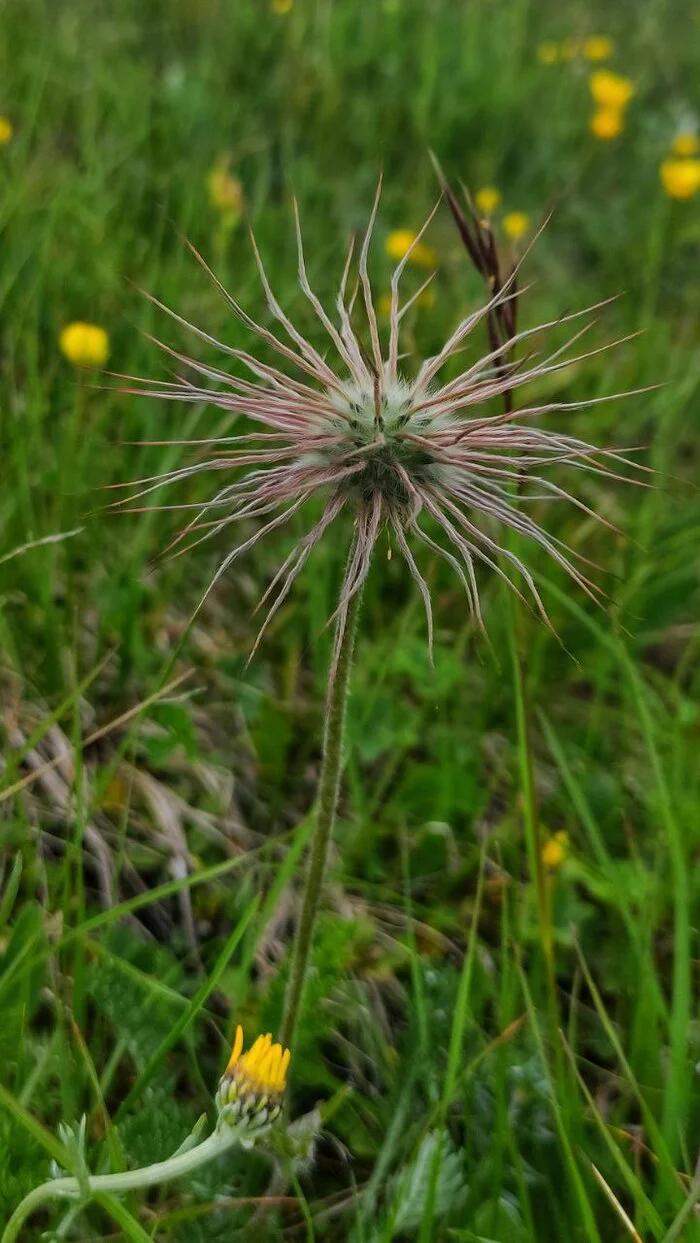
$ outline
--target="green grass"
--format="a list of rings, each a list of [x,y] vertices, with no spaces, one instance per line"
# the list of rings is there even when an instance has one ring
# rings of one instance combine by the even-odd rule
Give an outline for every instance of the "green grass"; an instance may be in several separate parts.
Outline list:
[[[85,318],[109,330],[114,371],[165,378],[168,364],[146,334],[191,351],[200,348],[141,295],[144,288],[216,337],[250,345],[182,241],[186,235],[253,314],[266,316],[244,225],[223,232],[207,191],[207,173],[228,154],[280,302],[313,333],[297,287],[291,198],[298,197],[312,282],[328,300],[340,275],[347,236],[366,222],[380,167],[386,183],[372,267],[378,295],[389,286],[388,231],[419,226],[438,195],[429,149],[455,181],[500,187],[506,209],[553,217],[528,262],[522,322],[533,324],[620,292],[595,329],[595,344],[645,328],[644,335],[562,373],[538,394],[576,400],[657,384],[659,388],[571,415],[571,429],[594,442],[634,447],[657,474],[650,490],[581,478],[581,496],[625,535],[554,503],[543,516],[549,530],[605,567],[610,606],[598,611],[538,554],[531,560],[560,642],[486,574],[480,579],[491,650],[478,635],[447,565],[426,566],[438,617],[434,669],[428,664],[421,602],[401,561],[380,544],[363,608],[348,722],[348,762],[325,905],[290,1077],[292,1117],[323,1101],[325,1129],[312,1170],[278,1187],[260,1155],[243,1153],[163,1190],[36,1213],[22,1238],[199,1240],[292,1239],[614,1243],[624,1238],[697,1243],[700,1030],[697,1007],[700,833],[698,563],[699,203],[664,200],[657,169],[697,92],[697,15],[659,1],[566,7],[520,0],[299,0],[281,17],[263,0],[6,1],[0,12],[0,108],[15,128],[0,156],[2,255],[0,278],[0,722],[0,1223],[65,1154],[57,1126],[87,1116],[89,1168],[100,1173],[167,1157],[212,1103],[235,1023],[254,1033],[279,1027],[319,753],[332,610],[349,530],[322,545],[248,667],[256,604],[290,545],[284,533],[239,562],[187,626],[226,544],[206,544],[188,559],[161,557],[180,520],[168,509],[127,516],[110,511],[108,486],[182,464],[186,449],[135,443],[226,434],[222,413],[126,396],[62,360],[56,342],[64,323]],[[623,136],[607,145],[589,136],[588,68],[582,58],[544,67],[535,54],[540,40],[605,32],[617,40],[613,66],[637,84]],[[429,355],[481,291],[444,208],[428,238],[439,254],[435,306],[416,308],[406,333],[411,355]],[[541,845],[560,828],[569,832],[569,858],[534,883]],[[196,481],[156,500],[194,502],[204,493]]]

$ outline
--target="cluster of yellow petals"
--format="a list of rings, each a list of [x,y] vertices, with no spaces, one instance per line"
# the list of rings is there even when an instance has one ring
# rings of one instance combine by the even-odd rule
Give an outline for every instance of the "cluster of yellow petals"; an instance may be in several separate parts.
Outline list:
[[[109,356],[109,336],[102,327],[87,322],[77,321],[65,326],[59,335],[59,348],[64,357],[73,365],[79,367],[103,367]]]
[[[610,37],[602,35],[596,35],[588,37],[584,42],[582,48],[583,54],[586,59],[593,62],[597,62],[609,59],[612,55],[614,50],[614,44]]]
[[[389,234],[385,243],[386,252],[390,258],[398,262],[405,258],[410,252],[409,261],[419,267],[426,268],[434,267],[437,261],[437,254],[432,248],[421,241],[416,242],[416,234],[409,229],[398,229]]]
[[[633,82],[628,78],[607,69],[595,70],[590,76],[589,81],[590,92],[595,103],[600,107],[616,108],[621,110],[625,108],[633,97],[636,89]]]
[[[624,128],[624,114],[620,109],[611,107],[603,107],[597,109],[593,114],[590,121],[590,129],[594,136],[601,141],[611,141],[618,137]]]
[[[700,136],[695,129],[685,128],[676,133],[671,143],[671,154],[659,165],[659,174],[662,187],[668,197],[678,200],[690,200],[700,191]]]
[[[478,190],[474,197],[474,201],[477,208],[484,216],[489,217],[499,206],[502,200],[501,192],[495,186],[486,186]]]
[[[280,15],[285,15],[289,13],[293,6],[293,0],[272,0],[271,7],[274,12]]]
[[[589,80],[590,91],[597,108],[590,119],[590,129],[594,136],[601,141],[609,141],[617,138],[624,128],[626,108],[635,93],[635,86],[630,79],[606,69],[600,69],[591,74]]]
[[[592,62],[599,62],[610,58],[614,50],[613,40],[607,35],[593,35],[581,40],[570,37],[560,43],[550,40],[542,42],[537,49],[537,57],[542,64],[549,65],[570,60],[579,55]]]
[[[565,860],[569,852],[569,839],[566,831],[560,830],[551,836],[545,844],[542,849],[541,855],[544,866],[552,870],[557,870]]]
[[[659,170],[662,187],[668,196],[675,199],[686,200],[694,197],[700,189],[700,158],[669,158],[662,162]]]
[[[681,131],[674,138],[672,144],[672,150],[674,155],[681,158],[693,157],[700,154],[700,138],[697,132]]]
[[[248,1051],[243,1054],[243,1028],[237,1025],[233,1047],[225,1074],[229,1075],[234,1074],[241,1088],[256,1095],[281,1095],[284,1091],[286,1083],[286,1076],[291,1056],[290,1051],[278,1043],[272,1043],[272,1037],[270,1033],[258,1037]]]
[[[503,231],[510,240],[517,241],[523,237],[527,232],[530,226],[530,219],[528,215],[519,211],[507,213],[503,218],[502,223]]]
[[[7,117],[0,115],[0,146],[4,146],[8,144],[12,138],[14,130],[12,124]]]

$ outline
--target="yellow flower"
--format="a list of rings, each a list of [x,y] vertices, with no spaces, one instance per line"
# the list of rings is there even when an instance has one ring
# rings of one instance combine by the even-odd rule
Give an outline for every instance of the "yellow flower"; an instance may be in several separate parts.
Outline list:
[[[700,151],[700,139],[696,133],[692,132],[682,132],[677,134],[673,140],[672,147],[673,153],[679,157],[689,157],[698,155]]]
[[[678,159],[672,158],[664,161],[660,166],[660,177],[664,191],[670,197],[677,199],[690,199],[700,190],[700,158]]]
[[[437,261],[437,257],[435,251],[424,243],[419,242],[414,245],[416,234],[408,229],[400,229],[391,233],[386,240],[386,251],[390,258],[399,261],[405,257],[411,248],[410,261],[417,266],[427,268],[434,266]]]
[[[540,63],[547,65],[551,65],[557,62],[560,58],[560,49],[558,44],[551,40],[542,42],[537,49],[537,56]]]
[[[207,184],[212,205],[218,210],[239,220],[242,211],[243,203],[243,189],[240,181],[229,173],[229,157],[222,157],[207,176]]]
[[[105,364],[109,356],[110,347],[108,334],[104,329],[96,325],[84,322],[76,321],[64,327],[59,335],[59,347],[61,352],[69,362],[78,367],[100,367]]]
[[[590,121],[590,128],[595,137],[602,141],[614,140],[624,130],[624,114],[619,108],[609,107],[601,107],[594,112]]]
[[[230,1058],[218,1088],[216,1099],[220,1120],[231,1125],[245,1123],[246,1127],[262,1127],[270,1124],[280,1114],[286,1083],[286,1076],[291,1056],[290,1051],[277,1043],[273,1044],[271,1034],[259,1035],[249,1050],[243,1054],[243,1028],[238,1024]]]
[[[476,193],[474,200],[476,205],[480,212],[489,217],[498,207],[501,201],[501,195],[498,189],[492,186],[485,186]]]
[[[620,109],[625,108],[635,93],[635,87],[631,80],[606,69],[595,70],[590,76],[589,84],[592,97],[599,106]]]
[[[281,15],[284,15],[290,12],[293,6],[294,0],[271,0],[271,6],[274,12]]]
[[[590,61],[602,61],[610,58],[614,49],[614,45],[612,39],[607,36],[601,35],[594,35],[586,39],[583,44],[583,56]]]
[[[514,241],[519,240],[528,231],[530,224],[529,216],[522,212],[512,212],[505,215],[502,222],[503,228],[507,237]]]
[[[7,117],[0,115],[0,146],[8,145],[13,135],[13,128],[12,124]]]
[[[561,830],[557,832],[544,844],[541,854],[542,862],[545,867],[554,870],[561,866],[569,852],[569,839],[566,831]]]

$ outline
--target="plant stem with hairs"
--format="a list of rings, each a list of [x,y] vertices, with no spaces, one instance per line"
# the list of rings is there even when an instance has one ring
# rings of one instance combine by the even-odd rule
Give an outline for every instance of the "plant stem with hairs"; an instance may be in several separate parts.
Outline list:
[[[50,1199],[62,1198],[79,1204],[101,1194],[121,1193],[162,1183],[186,1175],[225,1152],[241,1140],[235,1129],[217,1128],[209,1137],[198,1144],[163,1161],[139,1169],[111,1174],[80,1177],[60,1177],[40,1185],[27,1195],[12,1215],[0,1239],[0,1243],[13,1243],[20,1237],[19,1232],[27,1218]]]
[[[301,911],[298,924],[286,997],[281,1042],[292,1048],[296,1026],[301,1010],[328,854],[336,814],[343,763],[344,725],[353,652],[362,592],[358,590],[349,602],[346,617],[340,616],[337,625],[338,641],[335,674],[331,681],[328,692],[322,763],[318,789],[316,826],[313,835]]]

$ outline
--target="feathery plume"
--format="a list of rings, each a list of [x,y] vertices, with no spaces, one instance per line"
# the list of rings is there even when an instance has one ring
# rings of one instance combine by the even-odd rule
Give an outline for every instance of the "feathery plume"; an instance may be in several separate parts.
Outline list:
[[[273,329],[255,320],[224,288],[199,255],[193,250],[237,319],[278,357],[275,364],[212,337],[154,299],[154,303],[245,372],[248,378],[194,360],[163,344],[168,354],[202,379],[201,385],[185,379],[156,383],[138,379],[130,391],[170,400],[210,404],[247,417],[256,430],[195,444],[204,452],[196,463],[132,483],[127,505],[161,488],[205,471],[232,472],[234,477],[213,493],[175,538],[182,552],[244,520],[262,520],[253,534],[235,544],[220,563],[208,591],[236,560],[281,527],[317,495],[325,498],[321,515],[295,543],[260,602],[269,606],[254,649],[320,540],[343,513],[351,517],[353,535],[338,602],[335,656],[341,643],[348,606],[365,581],[375,545],[384,527],[392,534],[423,599],[432,643],[431,593],[413,552],[412,538],[451,565],[464,588],[471,613],[482,627],[477,568],[484,565],[530,601],[548,625],[547,613],[529,567],[498,534],[499,524],[538,544],[597,603],[605,594],[582,570],[585,560],[543,529],[527,512],[528,501],[545,497],[564,499],[598,519],[582,499],[548,477],[551,466],[563,466],[618,478],[618,467],[631,465],[616,449],[599,449],[579,438],[536,426],[541,415],[581,410],[609,397],[585,401],[545,401],[513,409],[513,392],[620,343],[616,342],[578,354],[572,349],[593,323],[591,316],[604,303],[516,332],[519,263],[502,279],[490,230],[483,221],[469,230],[445,182],[442,188],[475,265],[489,280],[491,297],[462,318],[440,350],[409,377],[399,368],[400,323],[420,292],[400,303],[400,280],[415,246],[420,245],[439,203],[396,266],[391,281],[388,344],[383,349],[368,271],[368,255],[380,201],[380,183],[357,261],[357,281],[352,294],[347,293],[355,248],[350,244],[332,318],[309,283],[298,212],[295,206],[299,285],[329,340],[334,365],[297,328],[275,298],[254,238],[251,242]],[[525,355],[515,360],[515,350],[546,330],[581,319],[586,322],[565,343],[542,358]],[[480,327],[486,328],[489,349],[452,379],[442,379],[444,371]],[[487,403],[500,398],[505,406],[501,413],[487,413]],[[353,325],[358,301],[364,323],[363,337]]]

